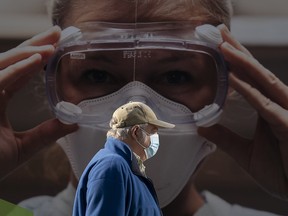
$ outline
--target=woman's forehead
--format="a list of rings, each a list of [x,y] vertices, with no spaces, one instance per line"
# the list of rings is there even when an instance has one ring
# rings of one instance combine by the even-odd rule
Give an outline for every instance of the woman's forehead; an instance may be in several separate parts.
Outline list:
[[[112,0],[106,1],[108,0],[89,0],[87,1],[77,1],[78,3],[72,6],[70,12],[66,18],[65,25],[73,25],[85,22],[95,21],[114,22],[124,23],[145,22],[179,21],[195,20],[199,20],[199,23],[205,22],[205,15],[203,11],[202,12],[198,6],[197,9],[191,7],[187,7],[187,1],[173,1],[169,0],[151,1],[139,1],[137,4],[137,1],[127,0],[120,1]]]

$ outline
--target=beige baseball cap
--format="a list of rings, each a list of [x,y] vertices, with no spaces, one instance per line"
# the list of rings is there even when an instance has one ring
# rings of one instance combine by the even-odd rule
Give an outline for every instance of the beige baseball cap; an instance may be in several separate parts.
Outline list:
[[[145,104],[140,102],[130,102],[128,103],[123,105],[116,110],[113,114],[112,118],[114,118],[114,122],[115,122],[112,126],[112,128],[120,128],[132,126],[140,124],[143,124],[148,123],[159,127],[160,128],[174,128],[175,126],[176,125],[157,119],[157,118],[155,114],[151,108]]]

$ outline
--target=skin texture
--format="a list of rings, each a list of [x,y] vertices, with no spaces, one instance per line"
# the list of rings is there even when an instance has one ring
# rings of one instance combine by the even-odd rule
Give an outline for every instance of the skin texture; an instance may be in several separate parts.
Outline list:
[[[287,178],[288,174],[288,147],[287,142],[288,126],[287,111],[288,88],[269,71],[265,68],[240,44],[230,34],[226,26],[219,26],[225,42],[220,45],[220,49],[230,66],[230,73],[229,78],[231,87],[237,91],[257,110],[259,117],[255,135],[252,140],[245,139],[233,133],[227,128],[217,125],[207,128],[199,128],[199,134],[212,141],[236,160],[256,181],[270,192],[287,200],[288,188]],[[0,177],[4,177],[9,172],[28,159],[41,149],[63,136],[76,130],[78,125],[64,125],[54,118],[28,131],[19,133],[12,130],[6,115],[6,110],[9,100],[31,76],[42,68],[53,53],[61,31],[57,26],[46,32],[26,41],[14,49],[0,54],[0,144]],[[84,7],[77,7],[64,22],[63,27],[93,20],[126,22],[134,20],[134,16],[122,16],[118,13],[113,17],[109,17],[109,13],[104,13],[112,9],[104,6],[100,9],[88,3],[93,1],[87,1]],[[178,209],[178,215],[191,215],[203,205],[203,201],[193,186],[193,175],[188,183],[176,199],[164,209],[164,215],[176,215],[175,210]],[[200,10],[191,16],[183,13],[180,20],[191,19],[196,16],[199,23],[212,21]],[[152,21],[175,20],[175,16],[167,17],[163,16],[159,17],[146,17],[146,21]],[[145,20],[144,14],[140,20]]]

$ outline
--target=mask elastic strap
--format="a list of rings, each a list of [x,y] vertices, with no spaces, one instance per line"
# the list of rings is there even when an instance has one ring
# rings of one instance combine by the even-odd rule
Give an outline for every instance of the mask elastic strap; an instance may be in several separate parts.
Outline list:
[[[137,138],[136,140],[137,142],[144,150],[148,148],[146,147],[139,142]],[[150,136],[144,132],[147,132],[143,130],[145,129],[143,129],[140,127],[139,127],[142,132],[143,133],[147,136]]]
[[[148,148],[146,147],[139,142],[137,138],[136,141],[144,150]]]
[[[137,28],[138,16],[138,0],[135,0],[135,16],[134,20],[135,30]]]
[[[137,29],[138,15],[138,0],[135,0],[135,10],[134,25],[134,35],[136,35],[135,30]],[[137,51],[136,49],[134,54],[133,69],[133,81],[136,81],[136,67],[137,55]]]

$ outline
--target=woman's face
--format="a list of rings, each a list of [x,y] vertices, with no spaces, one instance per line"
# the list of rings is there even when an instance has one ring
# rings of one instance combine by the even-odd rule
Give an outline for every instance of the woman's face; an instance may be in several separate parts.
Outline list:
[[[142,82],[163,96],[169,99],[185,105],[193,112],[197,111],[207,105],[212,103],[216,93],[217,69],[211,56],[198,52],[183,52],[175,50],[171,51],[163,50],[151,50],[147,49],[134,52],[128,51],[103,51],[95,53],[85,53],[85,61],[82,59],[72,59],[68,55],[62,58],[59,65],[61,69],[58,75],[57,79],[60,84],[59,93],[64,100],[77,104],[83,100],[100,97],[114,92],[118,90],[126,84],[134,80]],[[88,0],[85,5],[78,7],[71,11],[71,16],[65,22],[66,26],[72,25],[76,26],[86,22],[94,21],[117,22],[133,22],[135,19],[135,7],[133,1],[114,4],[115,13],[107,1],[94,1]],[[166,15],[166,18],[149,17],[143,14],[141,21],[172,21],[184,19],[182,14],[181,19],[174,16]],[[199,18],[198,14],[194,14],[194,16]]]
[[[57,79],[59,83],[59,93],[65,101],[69,101],[76,104],[84,100],[104,96],[116,91],[128,83],[134,80],[142,82],[163,96],[174,101],[185,105],[193,112],[197,111],[206,105],[212,103],[216,93],[216,87],[217,69],[215,66],[214,59],[209,56],[202,53],[190,52],[169,51],[161,49],[153,50],[146,49],[137,52],[125,51],[105,51],[94,53],[85,53],[85,61],[80,58],[71,59],[70,56],[66,56],[61,59],[60,68]],[[122,23],[133,23],[137,16],[137,22],[151,22],[196,20],[199,24],[204,23],[212,23],[206,20],[201,10],[187,12],[187,7],[180,8],[175,6],[178,10],[169,10],[161,15],[158,13],[152,13],[150,9],[145,13],[141,10],[135,10],[135,0],[125,0],[121,1],[117,0],[87,0],[85,1],[78,1],[83,5],[74,5],[73,9],[64,21],[63,28],[73,25],[78,26],[85,22],[100,21]],[[179,1],[171,0],[161,0],[164,2],[171,2],[171,4],[175,4]],[[187,203],[193,202],[188,196]],[[150,3],[162,1],[155,1],[151,0]],[[177,211],[180,207],[177,204]]]

